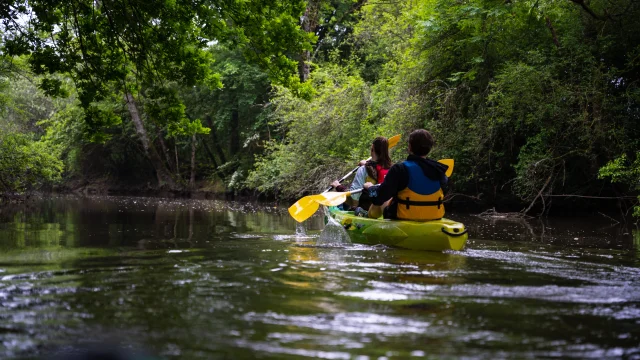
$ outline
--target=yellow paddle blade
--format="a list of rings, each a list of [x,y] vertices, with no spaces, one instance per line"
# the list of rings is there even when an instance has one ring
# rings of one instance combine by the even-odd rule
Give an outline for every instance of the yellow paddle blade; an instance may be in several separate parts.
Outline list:
[[[348,195],[350,195],[350,192],[327,192],[315,196],[313,200],[319,203],[326,206],[336,206],[341,204],[345,202]]]
[[[401,139],[401,135],[399,134],[396,135],[389,138],[388,139],[388,148],[390,149],[396,146],[400,139]]]
[[[350,192],[325,192],[325,193],[314,195],[310,195],[302,198],[292,205],[288,210],[290,215],[298,222],[303,222],[314,214],[318,209],[320,204],[327,206],[336,206],[341,204],[346,201],[347,196],[351,194]]]
[[[448,177],[450,177],[453,171],[454,165],[454,159],[442,159],[437,161],[448,166],[448,168],[445,174]]]
[[[291,206],[288,210],[290,215],[298,222],[302,222],[309,218],[316,212],[319,207],[319,203],[313,199],[319,195],[311,195],[302,198]]]

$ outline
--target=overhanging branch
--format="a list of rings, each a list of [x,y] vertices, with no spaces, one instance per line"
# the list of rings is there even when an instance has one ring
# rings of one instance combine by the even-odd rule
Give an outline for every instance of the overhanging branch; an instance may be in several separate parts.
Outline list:
[[[608,17],[606,16],[602,16],[597,14],[586,4],[584,0],[568,0],[570,1],[581,6],[589,15],[595,19],[602,21],[606,21]]]

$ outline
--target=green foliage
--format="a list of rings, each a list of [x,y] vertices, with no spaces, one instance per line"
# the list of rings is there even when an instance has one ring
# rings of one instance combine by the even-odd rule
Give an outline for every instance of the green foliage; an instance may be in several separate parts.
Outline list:
[[[256,65],[248,62],[241,52],[222,45],[214,45],[209,50],[211,57],[217,60],[211,64],[213,72],[218,73],[221,86],[216,89],[200,86],[181,89],[180,95],[186,106],[186,113],[189,119],[203,119],[211,131],[209,137],[201,137],[206,156],[200,156],[201,160],[211,162],[212,156],[219,167],[209,170],[212,179],[222,178],[228,189],[235,190],[242,189],[244,180],[254,161],[254,154],[259,151],[259,144],[262,138],[269,138],[273,133],[270,128],[267,119],[270,111],[268,105],[271,86],[268,73]]]
[[[599,176],[602,178],[610,178],[613,183],[625,183],[634,186],[638,189],[640,189],[640,153],[636,153],[635,161],[631,164],[630,162],[625,154],[624,154],[608,163],[599,170]]]
[[[199,118],[193,121],[189,121],[185,116],[178,122],[173,122],[169,125],[168,129],[168,133],[169,137],[184,136],[190,136],[198,134],[209,134],[210,130],[209,128],[203,126]]]
[[[274,118],[281,131],[287,134],[283,142],[272,142],[266,149],[267,154],[258,161],[256,171],[249,176],[249,184],[265,191],[276,191],[287,195],[321,188],[320,182],[335,176],[336,172],[327,158],[347,159],[354,151],[366,149],[374,134],[408,133],[418,127],[429,128],[438,142],[431,157],[452,157],[456,159],[456,190],[465,192],[484,193],[484,197],[496,202],[514,195],[529,201],[539,194],[586,194],[600,191],[602,184],[596,181],[598,168],[614,155],[640,146],[640,94],[636,85],[638,79],[637,45],[640,41],[640,4],[626,0],[609,2],[597,0],[588,4],[591,14],[572,2],[534,1],[510,2],[478,0],[459,2],[432,0],[419,2],[389,3],[371,3],[363,6],[350,36],[342,39],[350,48],[349,59],[342,52],[327,51],[326,61],[317,68],[312,83],[316,93],[308,103],[279,92],[273,103],[277,105]],[[328,74],[336,79],[337,88],[344,90],[346,82],[334,74],[336,64],[363,82],[362,91],[334,102],[321,79]],[[345,119],[338,115],[347,113],[372,126],[349,127],[357,122],[352,118]],[[343,128],[353,129],[352,139],[347,140],[338,132]],[[363,96],[362,111],[352,111],[353,104]],[[330,116],[333,122],[320,122]],[[345,49],[338,43],[333,49]]]
[[[599,178],[607,178],[611,179],[611,182],[625,184],[637,191],[640,190],[640,152],[635,154],[635,160],[632,162],[627,158],[626,153],[608,163],[599,170]],[[634,207],[634,216],[640,217],[640,205]],[[640,202],[640,195],[638,199]]]
[[[54,97],[65,97],[69,95],[63,87],[62,81],[58,79],[47,78],[43,78],[38,87],[48,95]]]
[[[60,158],[61,147],[45,140],[38,140],[44,131],[40,124],[45,121],[59,104],[55,101],[45,96],[42,91],[38,89],[33,78],[29,77],[22,58],[11,59],[3,56],[0,62],[0,192],[23,192],[36,189],[44,185],[49,185],[60,181],[64,166]],[[65,88],[69,85],[59,79],[60,88]]]
[[[629,164],[620,154],[636,154],[640,142],[640,3],[630,0],[592,0],[583,4],[570,1],[431,0],[398,2],[368,2],[359,0],[287,1],[247,0],[184,2],[153,0],[148,2],[32,0],[11,2],[1,8],[6,18],[23,16],[25,23],[7,22],[0,66],[0,130],[28,136],[59,147],[70,174],[105,174],[118,179],[133,171],[143,183],[163,169],[179,182],[190,167],[194,148],[198,177],[223,181],[230,190],[252,189],[287,197],[320,190],[368,155],[369,142],[377,135],[407,134],[415,128],[427,128],[437,138],[432,158],[453,157],[456,161],[455,191],[476,195],[482,193],[487,202],[528,201],[549,195],[613,195],[623,183],[630,192],[637,193],[637,160]],[[311,79],[301,84],[297,71],[299,58],[311,64]],[[301,14],[317,20],[313,31],[301,30]],[[133,98],[141,120],[133,126],[131,107],[123,98]],[[403,157],[404,140],[392,154],[397,161]],[[67,100],[44,95],[68,95]]]
[[[227,1],[223,4],[213,1],[188,2],[159,0],[123,3],[115,0],[97,2],[90,0],[70,2],[63,0],[29,0],[24,7],[22,1],[14,1],[5,8],[6,15],[13,18],[22,17],[29,20],[23,22],[6,22],[5,30],[13,35],[5,39],[4,49],[8,55],[28,55],[32,71],[36,74],[71,73],[79,90],[79,98],[83,107],[88,110],[93,102],[104,100],[116,84],[121,92],[133,92],[168,81],[191,87],[199,82],[215,88],[219,83],[216,75],[211,73],[210,60],[205,50],[209,41],[227,41],[244,49],[247,56],[268,68],[273,79],[294,86],[290,74],[295,74],[295,61],[286,57],[290,52],[309,47],[310,36],[297,27],[298,17],[304,10],[304,2],[254,0],[250,1],[238,0]],[[59,82],[43,77],[40,87],[52,95],[60,95]],[[94,116],[99,116],[99,107],[94,107],[85,112],[88,122]]]
[[[232,113],[235,109],[239,112],[238,116],[242,122],[241,127],[250,130],[258,130],[264,126],[265,120],[256,118],[261,112],[263,103],[267,100],[270,87],[268,74],[257,66],[247,62],[240,52],[232,50],[224,46],[214,46],[208,51],[216,61],[211,64],[213,72],[219,75],[220,87],[216,89],[197,87],[199,88],[184,89],[181,95],[187,107],[187,114],[193,118],[203,118],[211,116],[218,132],[229,134],[231,130]]]
[[[266,145],[267,154],[258,160],[255,171],[251,173],[247,181],[247,186],[257,188],[261,191],[272,192],[291,197],[306,191],[315,191],[325,186],[345,168],[353,165],[366,156],[371,140],[378,132],[377,125],[366,120],[370,90],[369,86],[358,76],[346,73],[338,67],[330,67],[313,72],[311,81],[318,94],[311,102],[294,96],[287,88],[278,88],[275,96],[272,100],[275,108],[272,118],[272,124],[276,131],[287,133],[283,142],[273,140]]]
[[[59,148],[50,144],[40,141],[35,141],[26,135],[11,133],[0,133],[0,191],[5,192],[22,192],[36,188],[49,183],[54,183],[60,181],[63,168],[63,162],[59,159],[60,153]]]

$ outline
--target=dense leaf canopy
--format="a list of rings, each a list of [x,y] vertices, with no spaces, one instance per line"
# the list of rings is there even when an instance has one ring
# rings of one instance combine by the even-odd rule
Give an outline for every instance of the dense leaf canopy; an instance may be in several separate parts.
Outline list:
[[[201,188],[219,191],[250,191],[285,197],[321,190],[368,154],[369,142],[377,135],[407,134],[415,128],[427,128],[437,141],[431,157],[455,157],[457,166],[452,191],[480,200],[486,205],[515,204],[529,211],[549,211],[549,204],[608,206],[616,203],[585,198],[614,199],[622,209],[631,208],[638,187],[640,131],[640,4],[631,0],[557,0],[513,1],[496,0],[377,2],[362,0],[322,0],[294,1],[238,0],[127,0],[26,0],[5,2],[0,7],[3,34],[0,73],[1,128],[22,140],[58,149],[49,153],[64,160],[63,183],[71,185],[81,180],[106,179],[113,185],[153,183],[177,189],[199,181]],[[392,156],[400,161],[406,152],[403,140]],[[59,180],[54,170],[41,178]],[[8,86],[11,81],[21,85],[16,90]],[[21,94],[34,94],[27,102]]]

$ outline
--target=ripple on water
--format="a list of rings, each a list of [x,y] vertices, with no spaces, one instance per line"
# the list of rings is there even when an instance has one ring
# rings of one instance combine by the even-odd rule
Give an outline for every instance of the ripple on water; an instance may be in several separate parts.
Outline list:
[[[241,318],[246,321],[257,321],[268,324],[284,326],[291,326],[299,328],[308,328],[316,330],[360,334],[378,334],[395,335],[411,333],[420,334],[428,330],[432,324],[429,322],[409,319],[404,317],[366,313],[352,312],[332,314],[296,315],[290,315],[272,312],[262,313],[249,312]]]
[[[404,294],[398,294],[383,292],[372,290],[373,291],[351,292],[339,292],[338,295],[350,297],[355,297],[360,298],[366,300],[391,301],[401,300],[405,300],[409,299],[409,296]]]
[[[289,235],[273,235],[273,239],[277,241],[305,240],[308,240],[312,239],[317,238],[317,235],[302,235],[293,234]]]
[[[252,342],[244,340],[235,340],[235,345],[242,348],[247,348],[256,351],[274,354],[281,354],[301,356],[309,358],[330,359],[343,359],[347,360],[352,358],[351,354],[347,352],[312,350],[300,348],[292,348],[276,345],[270,342]]]
[[[364,245],[318,246],[318,234],[324,225],[321,216],[298,225],[281,209],[223,201],[106,198],[58,200],[20,212],[13,209],[0,211],[0,246],[9,246],[13,254],[0,249],[0,358],[36,357],[51,344],[100,339],[100,335],[116,332],[127,340],[138,339],[169,359],[187,358],[207,359],[232,353],[237,358],[388,359],[430,356],[444,358],[519,358],[552,357],[632,358],[640,356],[638,325],[640,321],[640,275],[636,250],[625,244],[626,253],[617,249],[621,241],[600,249],[587,248],[588,242],[569,241],[563,248],[519,228],[498,223],[485,230],[502,232],[500,242],[479,236],[470,240],[467,251],[432,253]],[[586,235],[572,230],[572,239]]]
[[[237,233],[233,233],[229,235],[231,236],[231,237],[239,239],[257,239],[265,237],[263,235],[255,234],[245,234]]]

